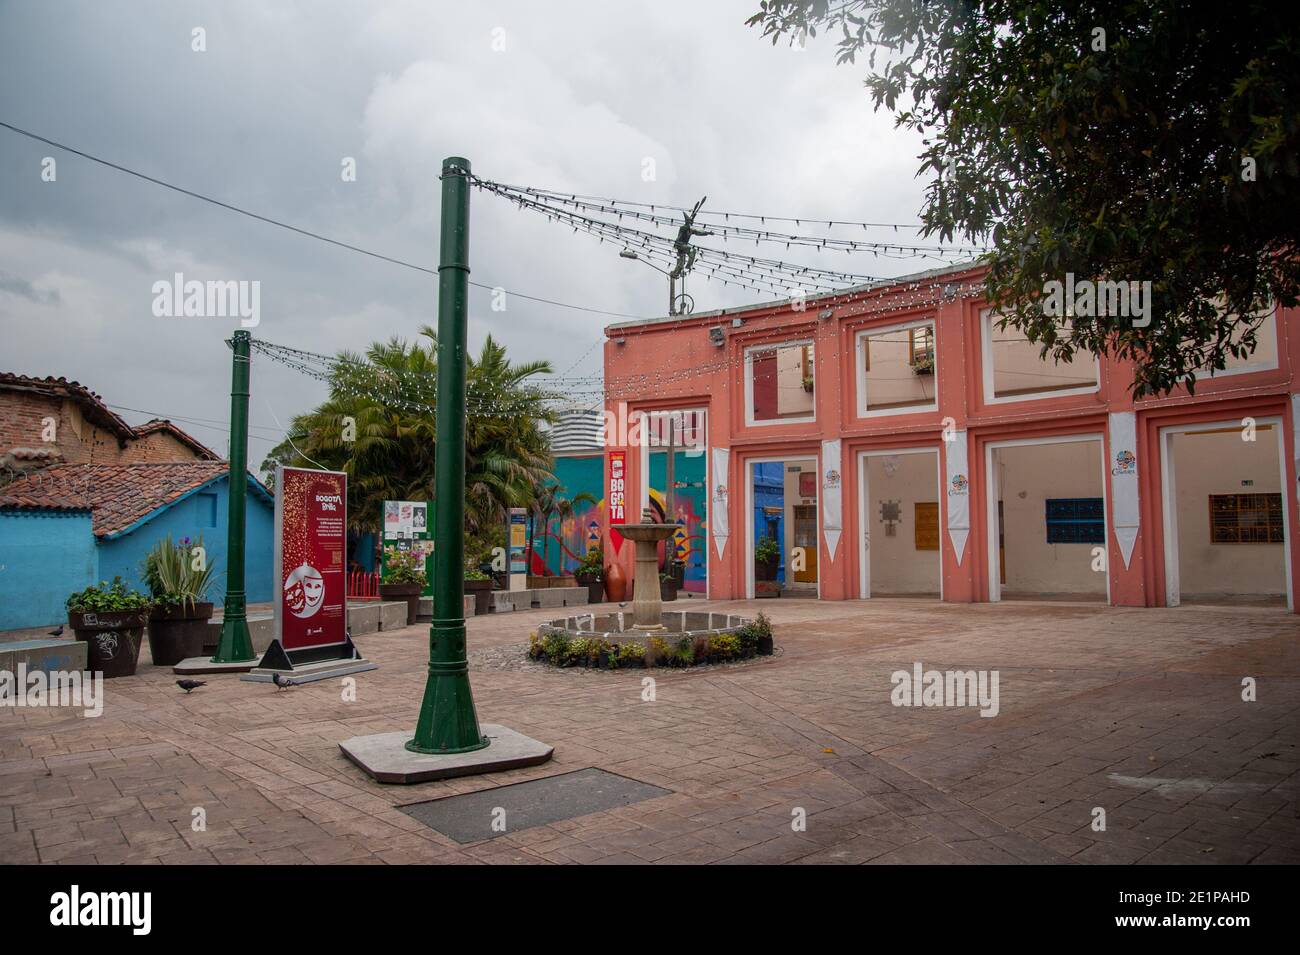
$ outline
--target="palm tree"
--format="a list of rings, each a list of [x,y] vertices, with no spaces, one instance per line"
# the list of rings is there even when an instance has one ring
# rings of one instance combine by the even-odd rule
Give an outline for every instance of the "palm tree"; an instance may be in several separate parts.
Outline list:
[[[364,357],[343,351],[330,372],[330,396],[317,409],[294,418],[287,439],[270,452],[262,467],[318,465],[349,474],[349,525],[359,531],[381,527],[383,500],[432,500],[436,427],[434,408],[437,365],[437,334],[431,327],[423,326],[418,340],[410,345],[398,338],[371,345]],[[512,365],[501,346],[489,336],[477,357],[469,356],[467,366],[466,481],[466,530],[473,535],[488,526],[503,524],[508,508],[531,505],[534,487],[552,476],[547,440],[541,425],[553,421],[554,413],[545,406],[546,394],[527,380],[551,370],[543,360]],[[355,433],[344,427],[351,417]]]

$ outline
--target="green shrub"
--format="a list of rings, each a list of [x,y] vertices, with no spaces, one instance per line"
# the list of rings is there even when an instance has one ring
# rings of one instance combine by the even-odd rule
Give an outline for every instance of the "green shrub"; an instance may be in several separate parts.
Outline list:
[[[670,666],[687,667],[694,665],[695,660],[694,643],[690,637],[682,637],[674,645],[667,662]]]
[[[149,609],[151,605],[150,597],[129,589],[120,576],[116,576],[111,583],[103,581],[69,596],[66,601],[67,609],[74,612],[136,612]]]
[[[147,554],[144,563],[144,579],[156,603],[176,605],[192,610],[196,603],[203,602],[215,576],[215,564],[207,564],[202,536],[196,542],[187,537],[174,544],[169,534],[164,540],[158,541]],[[194,553],[195,549],[203,549],[202,570],[195,567],[199,556]]]
[[[557,666],[565,666],[569,665],[572,641],[562,632],[555,631],[547,634],[542,641],[542,650],[547,660]]]
[[[601,547],[597,545],[588,549],[575,571],[575,577],[597,581],[603,581],[603,553]]]
[[[617,646],[617,665],[622,666],[644,666],[648,649],[640,643],[632,642],[627,642]]]
[[[647,666],[665,665],[671,653],[669,645],[661,637],[653,636],[648,641],[645,658]]]
[[[707,649],[710,659],[723,661],[738,658],[741,652],[741,640],[738,635],[724,633],[710,636],[707,642]]]
[[[754,620],[738,631],[744,655],[751,656],[756,653],[759,640],[764,637],[768,638],[772,637],[771,621],[761,609]]]
[[[756,543],[754,553],[754,560],[761,565],[779,559],[780,553],[780,547],[776,539],[769,535],[762,538]]]

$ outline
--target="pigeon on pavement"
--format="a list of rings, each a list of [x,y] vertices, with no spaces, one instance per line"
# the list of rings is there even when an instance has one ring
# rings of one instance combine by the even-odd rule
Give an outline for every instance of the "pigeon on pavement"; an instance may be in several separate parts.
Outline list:
[[[272,675],[273,682],[279,689],[283,689],[299,685],[295,680],[281,676],[278,672]]]
[[[64,625],[60,624],[56,629],[48,632],[49,635],[54,636],[61,636],[64,632]]]
[[[206,681],[200,681],[189,679],[181,679],[176,681],[176,685],[185,691],[187,695],[193,690],[206,685]]]

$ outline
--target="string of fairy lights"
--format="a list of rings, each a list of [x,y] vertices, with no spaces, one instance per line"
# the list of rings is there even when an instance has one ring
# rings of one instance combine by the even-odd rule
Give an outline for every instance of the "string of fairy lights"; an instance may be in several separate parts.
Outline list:
[[[706,279],[764,294],[776,294],[788,297],[836,290],[884,281],[884,277],[831,267],[807,265],[695,242],[685,246],[679,234],[663,234],[637,225],[666,227],[679,233],[683,225],[694,226],[693,236],[717,237],[725,245],[778,245],[787,250],[802,248],[850,254],[869,254],[878,259],[928,258],[946,265],[988,251],[977,247],[780,232],[766,227],[768,220],[838,228],[921,228],[893,223],[850,222],[842,220],[777,217],[653,204],[630,200],[580,195],[535,187],[510,185],[471,175],[475,187],[579,232],[584,232],[620,248],[621,256],[641,259],[663,273],[681,265],[683,252],[690,247],[689,270],[700,269]],[[732,219],[757,220],[760,226],[731,223]]]
[[[594,407],[642,396],[649,390],[694,391],[691,382],[697,378],[706,390],[737,366],[748,365],[747,373],[757,385],[779,376],[779,370],[761,371],[755,356],[789,346],[814,348],[818,335],[815,324],[798,331],[793,342],[720,353],[717,360],[606,378],[605,374],[547,376],[543,382],[524,383],[507,390],[489,388],[471,381],[464,405],[469,417],[487,417],[556,412],[581,406]],[[365,399],[407,411],[427,413],[436,406],[436,370],[395,369],[354,357],[324,355],[255,338],[253,349],[280,364],[321,381],[345,396]],[[983,285],[978,282],[951,282],[937,278],[903,284],[882,283],[881,289],[859,289],[832,297],[835,303],[852,303],[854,319],[886,312],[913,312],[956,299],[983,296]],[[902,329],[869,336],[869,341],[914,344],[910,330]],[[684,317],[676,323],[663,323],[666,328],[691,320]],[[808,316],[824,317],[824,310],[819,309]],[[882,293],[873,301],[867,296],[876,291]],[[907,375],[887,379],[904,381]],[[812,304],[825,305],[822,298]]]

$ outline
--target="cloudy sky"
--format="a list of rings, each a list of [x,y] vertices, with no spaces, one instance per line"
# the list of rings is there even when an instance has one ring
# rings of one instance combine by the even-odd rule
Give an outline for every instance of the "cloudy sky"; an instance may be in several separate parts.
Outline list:
[[[757,0],[664,0],[636,5],[587,2],[314,2],[159,0],[0,0],[0,120],[226,202],[407,261],[436,267],[440,161],[447,155],[466,155],[485,179],[682,206],[708,194],[708,209],[914,224],[925,184],[914,178],[920,142],[869,105],[859,67],[833,65],[833,43],[814,40],[802,51],[773,45],[744,24]],[[135,179],[0,128],[0,370],[77,379],[105,397],[130,422],[168,416],[224,454],[230,370],[225,340],[237,321],[154,317],[152,285],[181,271],[187,279],[260,281],[262,318],[254,337],[326,354],[436,324],[434,277],[303,238]],[[478,191],[472,195],[472,280],[543,298],[637,316],[662,315],[666,280],[612,249]],[[546,358],[559,372],[600,374],[602,327],[616,318],[508,297],[505,312],[492,311],[489,291],[471,290],[470,348],[491,332],[517,360]],[[250,460],[257,464],[291,418],[323,398],[323,385],[261,358],[254,363]],[[900,275],[935,264],[836,254],[829,266],[874,275]],[[691,288],[700,310],[752,302],[758,296],[696,280]],[[340,176],[345,156],[356,159],[356,182]],[[45,156],[56,159],[54,182],[41,179]],[[816,254],[778,253],[782,258],[817,263]],[[195,28],[205,31],[206,51],[193,50]]]

